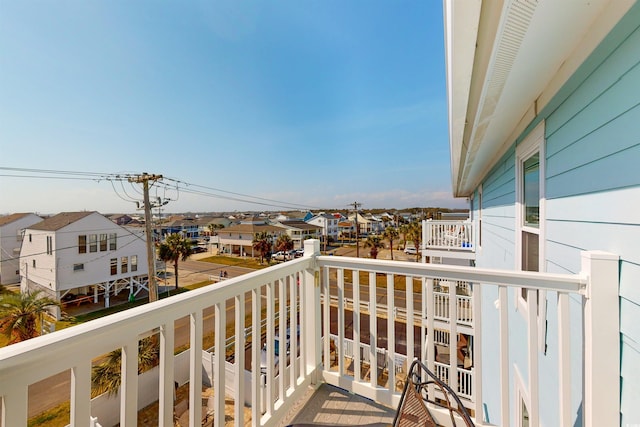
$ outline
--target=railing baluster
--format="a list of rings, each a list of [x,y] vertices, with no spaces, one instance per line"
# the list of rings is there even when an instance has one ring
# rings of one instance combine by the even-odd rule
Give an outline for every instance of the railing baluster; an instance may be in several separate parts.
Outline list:
[[[224,425],[225,420],[225,416],[226,356],[226,300],[215,304],[214,308],[215,322],[215,356],[216,375],[214,375],[214,393],[215,397],[214,412],[214,425],[219,426]],[[197,385],[195,400],[191,400],[194,407],[193,420],[200,420],[201,414],[201,387],[202,381],[200,368],[200,379]],[[202,424],[198,421],[198,425]],[[202,339],[200,336],[200,343]]]
[[[91,407],[90,403],[91,391],[91,362],[87,360],[71,369],[71,395],[70,399],[71,407],[70,415],[71,419],[71,425],[86,425],[91,415],[90,411]]]
[[[173,319],[169,319],[168,322],[160,326],[160,355],[159,378],[159,425],[165,427],[172,427],[174,424],[173,415],[174,397],[174,383],[175,379],[174,372],[174,368],[175,328]]]
[[[274,354],[275,350],[274,345],[275,335],[274,331],[275,323],[275,318],[274,287],[273,282],[269,282],[266,286],[267,296],[266,306],[267,304],[266,335],[266,365],[266,399],[265,412],[268,417],[272,417],[274,406],[274,393],[275,363]]]
[[[137,338],[127,342],[121,349],[121,426],[135,426],[137,419],[137,401],[138,379],[138,339]]]
[[[527,301],[528,311],[527,315],[528,319],[528,348],[529,370],[529,396],[531,407],[529,408],[530,412],[530,421],[532,426],[539,426],[539,391],[538,342],[538,291],[531,289],[527,289]]]
[[[571,357],[570,334],[569,311],[569,295],[563,292],[558,292],[557,302],[558,322],[558,366],[560,403],[559,407],[560,415],[560,425],[571,425],[571,368],[570,361]]]
[[[291,331],[290,336],[290,364],[291,368],[290,377],[290,388],[295,389],[297,382],[299,373],[298,366],[298,341],[300,338],[298,326],[298,311],[297,313],[298,301],[297,289],[298,287],[298,273],[289,276],[289,287],[290,327]]]
[[[278,399],[284,400],[285,394],[285,387],[287,382],[288,368],[287,360],[289,357],[287,345],[290,338],[287,337],[287,312],[286,308],[287,302],[286,295],[285,278],[278,279],[278,298],[279,310],[278,329],[279,339],[278,343],[279,347],[278,352],[279,356],[278,367]],[[289,331],[291,334],[293,331]]]
[[[388,389],[393,393],[395,389],[395,310],[395,299],[394,278],[393,274],[387,274],[387,323],[387,358],[386,363],[388,375]]]
[[[241,293],[235,297],[234,301],[235,309],[235,339],[234,360],[235,364],[234,368],[234,381],[235,385],[234,396],[234,420],[236,425],[244,426],[244,400],[245,390],[244,383],[245,361],[245,306],[245,294]]]
[[[190,315],[190,342],[189,365],[189,412],[190,426],[195,426],[195,419],[200,420],[201,414],[201,407],[200,403],[201,399],[202,379],[202,345],[203,315],[200,309]],[[220,347],[216,346],[215,351],[217,356],[220,350]],[[216,363],[216,369],[219,373],[221,365]],[[215,331],[217,341],[219,334],[217,328]],[[214,375],[214,380],[219,380],[218,375]],[[216,323],[219,321],[216,315]],[[218,389],[214,387],[216,394]]]
[[[370,383],[373,388],[377,387],[377,378],[378,374],[377,365],[377,354],[376,350],[377,346],[377,309],[376,286],[376,272],[369,272],[369,297],[370,315],[369,319],[370,329],[370,346],[369,350],[370,366]]]
[[[414,302],[413,279],[410,275],[405,277],[406,295],[406,313],[407,311],[406,322],[407,360],[403,369],[405,373],[414,357],[415,344],[414,337],[414,328],[415,318],[413,314],[414,312]]]
[[[323,313],[324,333],[324,366],[326,370],[331,370],[330,337],[330,318],[331,320],[330,311],[331,297],[329,283],[329,268],[325,266],[322,279],[324,302]],[[337,353],[337,347],[340,343],[336,343],[336,355]]]
[[[457,309],[456,286],[456,282],[449,282],[448,305],[449,317],[448,315],[449,327],[449,354],[450,358],[449,363],[450,367],[449,380],[449,386],[454,390],[458,390],[457,358],[458,341],[457,326]]]
[[[337,333],[338,337],[337,350],[338,372],[340,377],[344,376],[344,360],[345,354],[344,350],[345,340],[345,312],[344,301],[345,297],[344,290],[344,269],[340,268],[337,271],[337,329]]]
[[[499,300],[499,328],[500,338],[499,342],[500,346],[499,360],[500,372],[500,389],[501,411],[501,418],[500,425],[509,425],[510,421],[509,416],[510,411],[509,406],[509,340],[508,336],[509,332],[508,317],[508,299],[506,286],[498,286]]]
[[[261,408],[261,399],[262,395],[261,390],[260,354],[261,346],[261,287],[256,287],[251,292],[252,316],[251,355],[252,361],[251,365],[252,369],[251,375],[252,379],[251,386],[252,405],[251,410],[251,421],[253,427],[257,427],[262,413]]]
[[[353,317],[353,337],[354,377],[356,381],[362,381],[361,372],[361,363],[360,350],[361,346],[360,321],[360,292],[359,271],[351,270],[352,276],[353,306],[354,304]]]

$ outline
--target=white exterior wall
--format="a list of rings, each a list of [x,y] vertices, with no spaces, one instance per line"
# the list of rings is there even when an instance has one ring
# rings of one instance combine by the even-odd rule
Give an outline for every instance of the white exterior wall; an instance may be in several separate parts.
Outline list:
[[[51,290],[55,290],[56,274],[55,269],[56,265],[55,256],[55,250],[51,254],[47,254],[47,236],[53,236],[52,232],[27,229],[25,235],[20,255],[20,265],[21,285],[23,292],[27,290],[25,279],[35,282],[44,287]],[[55,248],[55,237],[53,237],[53,244]]]
[[[322,236],[328,236],[337,239],[338,237],[338,219],[329,219],[322,216],[317,216],[305,222],[310,224],[318,226],[322,228],[321,232]]]
[[[84,286],[135,276],[147,275],[146,240],[143,229],[128,229],[117,225],[98,213],[94,213],[56,231],[27,230],[21,255],[22,287],[26,288],[27,279],[55,292],[60,292]],[[108,241],[106,251],[100,251],[100,234],[112,234],[117,233],[116,251],[110,250]],[[78,235],[87,235],[87,253],[78,253]],[[96,252],[90,252],[89,239],[91,234],[96,234],[98,239]],[[113,257],[118,260],[118,273],[111,276],[110,261]],[[53,241],[53,254],[47,254],[46,236],[51,236]],[[121,273],[121,257],[128,257],[128,273]],[[131,258],[137,255],[137,271],[131,272]],[[84,270],[74,271],[74,264],[84,264]],[[32,267],[34,259],[36,267]]]
[[[20,282],[20,277],[19,270],[20,266],[19,261],[20,249],[22,244],[21,231],[30,226],[42,221],[42,218],[35,214],[30,213],[21,218],[6,224],[0,227],[0,283],[5,284],[12,284]]]

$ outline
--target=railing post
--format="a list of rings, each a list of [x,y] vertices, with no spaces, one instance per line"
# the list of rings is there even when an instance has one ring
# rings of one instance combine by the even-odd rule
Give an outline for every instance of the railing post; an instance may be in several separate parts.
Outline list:
[[[619,257],[610,253],[598,251],[582,252],[582,273],[588,277],[583,309],[584,313],[584,423],[585,427],[612,425],[620,425],[620,342],[619,309]]]
[[[304,273],[303,289],[304,297],[304,308],[300,311],[304,321],[301,327],[306,359],[304,363],[305,374],[311,376],[311,380],[314,384],[319,381],[321,373],[321,356],[322,340],[318,338],[322,337],[321,322],[320,289],[320,271],[313,259]],[[309,239],[304,241],[304,257],[314,258],[320,254],[320,241],[316,239]],[[329,331],[325,331],[326,339],[329,339]],[[328,295],[327,297],[326,304],[329,304]]]

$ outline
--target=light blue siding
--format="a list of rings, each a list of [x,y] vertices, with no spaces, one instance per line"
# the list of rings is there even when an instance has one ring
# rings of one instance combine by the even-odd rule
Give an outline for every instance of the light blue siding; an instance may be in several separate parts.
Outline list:
[[[580,267],[575,258],[580,250],[604,250],[620,255],[620,320],[622,344],[621,363],[621,418],[631,423],[640,423],[640,408],[637,397],[640,393],[640,383],[638,347],[629,343],[640,343],[640,250],[640,134],[640,7],[636,5],[619,25],[614,33],[592,57],[590,65],[593,69],[578,83],[572,83],[574,89],[546,119],[547,176],[547,264],[573,271]],[[598,65],[592,59],[596,57],[602,59]],[[617,46],[612,39],[618,39]]]
[[[621,423],[640,424],[640,288],[640,4],[637,3],[576,72],[483,180],[482,233],[482,250],[478,253],[476,264],[481,267],[513,269],[515,264],[515,147],[540,120],[545,120],[545,157],[546,216],[543,220],[545,229],[545,268],[547,272],[576,273],[580,271],[580,251],[585,250],[604,250],[620,256],[621,386]],[[540,396],[541,424],[558,425],[557,301],[555,293],[547,293],[547,355],[540,354]],[[572,416],[576,422],[580,422],[582,362],[581,302],[579,298],[570,298]],[[526,326],[510,301],[510,358],[525,377],[527,366],[520,349],[514,347],[526,333]],[[483,309],[491,312],[486,321],[483,313],[483,332],[485,352],[497,349],[497,316],[491,310],[491,301],[483,301]],[[490,413],[497,416],[499,397],[497,390],[489,389],[483,394]],[[491,362],[486,364],[483,374],[484,384],[498,378],[497,364]],[[486,297],[495,299],[496,295],[489,293]]]

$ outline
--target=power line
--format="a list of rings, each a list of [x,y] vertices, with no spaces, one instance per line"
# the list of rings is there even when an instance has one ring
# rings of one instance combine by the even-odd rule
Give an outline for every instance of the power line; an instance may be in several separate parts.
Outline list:
[[[237,196],[253,198],[253,199],[262,200],[266,202],[271,202],[284,205],[290,206],[295,205],[301,207],[308,208],[311,206],[300,204],[280,201],[278,200],[249,195],[241,193],[229,191],[212,187],[205,186],[201,185],[188,183],[170,178],[166,178],[176,182],[185,184],[185,185],[204,189],[214,191],[230,194]],[[317,207],[311,207],[315,209],[320,209]]]
[[[173,178],[164,178],[174,182],[176,186],[170,186],[164,183],[159,185],[164,186],[165,190],[169,189],[183,192],[195,195],[221,199],[245,203],[278,208],[297,210],[301,208],[311,210],[320,209],[320,207],[266,198],[192,183]],[[100,182],[104,180],[112,182],[112,187],[118,197],[125,201],[135,201],[135,197],[129,196],[123,186],[123,191],[127,197],[134,200],[128,200],[117,191],[112,181],[128,181],[140,175],[129,173],[103,173],[78,171],[25,168],[0,167],[0,170],[37,174],[44,174],[49,176],[33,175],[0,174],[0,176],[24,178],[81,180],[94,181]],[[50,176],[51,175],[68,175],[66,176]],[[216,193],[224,193],[230,195],[218,194]]]

